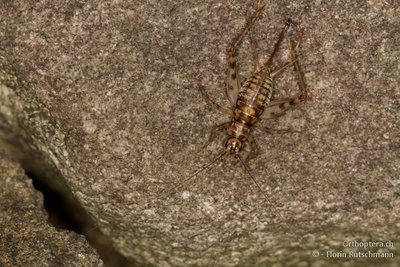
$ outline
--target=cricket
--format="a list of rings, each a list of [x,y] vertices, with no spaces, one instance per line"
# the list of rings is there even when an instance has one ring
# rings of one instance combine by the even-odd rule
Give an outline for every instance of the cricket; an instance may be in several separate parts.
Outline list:
[[[285,35],[291,24],[290,18],[284,26],[269,58],[265,65],[260,65],[256,47],[253,46],[253,52],[255,64],[254,70],[248,78],[242,83],[239,74],[239,69],[236,62],[237,48],[259,16],[265,6],[258,2],[257,8],[246,26],[232,45],[229,51],[228,67],[226,79],[226,92],[230,103],[230,107],[225,107],[218,104],[210,98],[200,81],[187,71],[183,71],[188,77],[196,82],[201,93],[210,106],[215,110],[231,117],[230,121],[214,127],[211,132],[209,139],[196,153],[200,152],[213,142],[218,133],[225,131],[227,136],[224,142],[224,149],[215,159],[201,168],[188,178],[183,181],[181,185],[198,175],[201,172],[207,169],[225,155],[229,155],[238,159],[243,166],[245,180],[247,173],[268,202],[272,204],[268,197],[251,174],[249,170],[248,163],[258,152],[258,147],[254,138],[251,133],[252,129],[256,128],[264,132],[272,134],[293,133],[298,133],[303,134],[303,132],[290,129],[270,129],[263,125],[261,121],[272,119],[284,114],[287,111],[307,99],[307,92],[299,63],[297,51],[300,45],[304,30],[304,28],[300,31],[297,42],[291,44],[291,61],[273,70],[271,68],[272,61]],[[301,94],[295,97],[271,100],[274,86],[273,78],[281,73],[289,66],[294,66],[298,77],[298,83],[301,90]],[[242,149],[248,143],[251,149],[245,159],[242,158],[241,153]],[[283,218],[278,212],[279,216]]]

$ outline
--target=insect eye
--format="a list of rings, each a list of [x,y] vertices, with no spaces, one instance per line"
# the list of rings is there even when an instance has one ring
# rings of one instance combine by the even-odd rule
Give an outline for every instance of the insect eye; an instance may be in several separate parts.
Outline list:
[[[227,148],[229,144],[229,139],[226,140],[224,146],[225,144],[225,148]]]

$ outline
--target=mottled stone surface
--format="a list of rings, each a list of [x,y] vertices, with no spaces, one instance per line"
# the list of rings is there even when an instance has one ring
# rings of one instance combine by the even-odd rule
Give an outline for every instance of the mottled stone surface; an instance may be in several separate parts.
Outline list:
[[[70,2],[41,0],[37,2],[9,1],[0,7],[1,51],[3,65],[11,66],[20,80],[14,83],[7,72],[0,75],[0,82],[7,85],[7,97],[2,99],[13,111],[9,124],[24,129],[32,139],[32,145],[59,169],[71,191],[98,223],[101,229],[124,255],[144,264],[173,265],[270,265],[275,262],[297,265],[316,264],[378,264],[374,258],[326,258],[327,251],[368,251],[368,249],[344,247],[343,241],[394,241],[393,247],[378,248],[380,252],[396,252],[393,258],[380,259],[379,263],[399,264],[400,192],[400,159],[399,20],[400,5],[398,1],[264,1],[267,6],[251,32],[258,44],[260,57],[265,62],[286,19],[295,21],[272,65],[276,68],[289,60],[289,44],[305,26],[300,59],[310,97],[307,101],[280,118],[264,123],[271,128],[292,128],[304,131],[309,135],[268,135],[255,130],[254,135],[260,147],[260,153],[250,164],[251,172],[269,198],[265,200],[250,179],[243,180],[241,165],[229,157],[180,187],[182,181],[221,152],[223,135],[198,156],[194,153],[205,141],[213,125],[229,121],[228,117],[214,112],[201,96],[194,82],[181,73],[183,68],[203,81],[211,98],[224,105],[228,104],[224,91],[227,51],[255,8],[255,1],[156,1],[131,2],[117,1],[103,3],[74,1]],[[299,94],[295,71],[289,69],[276,79],[275,98]],[[240,72],[245,78],[253,67],[250,41],[247,37],[238,50]],[[311,257],[312,251],[319,251],[319,257]]]
[[[97,253],[87,242],[84,236],[68,231],[60,231],[51,226],[47,221],[47,215],[43,206],[43,195],[33,188],[32,181],[25,175],[23,170],[17,162],[9,159],[9,155],[5,154],[3,150],[0,150],[0,249],[0,266],[104,266]]]

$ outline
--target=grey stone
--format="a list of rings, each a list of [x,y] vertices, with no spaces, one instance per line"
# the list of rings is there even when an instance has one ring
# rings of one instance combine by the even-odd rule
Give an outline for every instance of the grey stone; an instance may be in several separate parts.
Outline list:
[[[287,18],[295,21],[273,63],[275,68],[290,60],[289,44],[296,39],[301,28],[305,27],[300,60],[310,97],[307,101],[278,119],[265,122],[268,127],[298,129],[308,134],[266,135],[255,130],[254,135],[260,147],[259,155],[249,163],[252,174],[269,198],[265,199],[251,179],[243,180],[243,167],[234,159],[228,157],[184,184],[181,183],[198,169],[212,161],[222,150],[222,135],[198,156],[194,153],[206,140],[213,125],[229,121],[229,117],[214,112],[202,97],[195,83],[181,72],[184,68],[203,82],[211,98],[224,105],[228,104],[224,87],[228,48],[255,9],[255,1],[203,1],[83,2],[41,1],[34,3],[19,1],[5,2],[0,9],[2,39],[0,44],[2,64],[0,81],[3,85],[3,101],[10,111],[1,111],[9,128],[20,129],[43,156],[60,171],[71,191],[121,253],[137,262],[162,266],[174,265],[255,266],[286,265],[366,264],[372,261],[367,257],[333,259],[326,256],[328,251],[365,252],[365,248],[344,247],[343,241],[394,241],[393,247],[378,248],[380,252],[399,252],[400,157],[399,100],[399,16],[400,4],[396,1],[359,1],[325,1],[264,1],[266,7],[250,33],[257,41],[261,59],[265,62]],[[289,97],[299,93],[295,71],[288,69],[276,79],[274,98]],[[250,41],[247,36],[237,51],[241,77],[247,77],[253,67]],[[379,261],[394,266],[400,262],[389,255]],[[319,251],[319,257],[311,257],[313,251]]]
[[[46,212],[43,206],[43,197],[41,193],[34,189],[32,182],[24,173],[24,171],[18,163],[12,160],[0,148],[0,249],[1,253],[0,258],[0,266],[104,266],[95,250],[89,245],[84,236],[68,231],[60,231],[49,225]]]

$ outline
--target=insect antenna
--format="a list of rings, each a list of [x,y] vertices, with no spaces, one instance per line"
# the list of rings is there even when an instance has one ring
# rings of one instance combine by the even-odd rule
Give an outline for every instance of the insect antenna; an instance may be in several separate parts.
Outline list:
[[[286,223],[284,218],[281,214],[275,207],[272,203],[270,199],[267,195],[262,189],[253,176],[250,172],[249,168],[239,155],[237,157],[240,161],[244,167],[246,172],[247,172],[259,190],[270,205],[270,210],[276,213],[286,225],[290,228],[290,226]]]
[[[212,165],[215,163],[225,155],[226,155],[226,152],[224,151],[213,160],[209,163],[205,165],[199,169],[194,173],[190,176],[182,181],[179,186],[174,189],[169,195],[169,196],[174,194],[181,188],[189,181],[200,173],[207,169]],[[159,192],[161,193],[166,189],[163,189]]]

